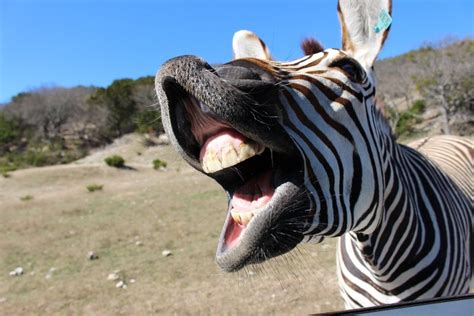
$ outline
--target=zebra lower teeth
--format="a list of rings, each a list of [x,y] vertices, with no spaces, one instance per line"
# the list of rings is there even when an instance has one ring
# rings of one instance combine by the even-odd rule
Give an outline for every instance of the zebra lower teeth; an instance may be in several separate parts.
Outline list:
[[[230,202],[231,208],[230,213],[234,221],[235,222],[240,225],[246,227],[256,214],[259,214],[271,200],[275,191],[273,184],[273,174],[272,170],[267,170],[253,177],[235,191]]]
[[[213,173],[218,171],[235,165],[256,155],[260,154],[264,151],[264,147],[252,142],[246,143],[241,142],[236,149],[235,144],[229,143],[224,144],[221,148],[206,148],[203,156],[201,162],[203,169],[206,173]]]

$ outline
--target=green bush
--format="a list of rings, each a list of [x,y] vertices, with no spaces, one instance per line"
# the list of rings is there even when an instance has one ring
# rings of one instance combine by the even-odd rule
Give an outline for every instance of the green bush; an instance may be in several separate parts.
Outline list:
[[[27,195],[20,197],[20,200],[23,201],[29,201],[33,199],[33,196],[29,195]]]
[[[0,160],[0,173],[6,173],[17,170],[19,168],[16,165],[8,162],[6,162],[2,160],[1,162]]]
[[[91,184],[86,187],[88,191],[88,192],[92,192],[99,191],[103,189],[103,185],[93,184]]]
[[[167,167],[167,163],[166,162],[159,159],[155,159],[153,162],[153,166],[155,170],[157,170],[162,169]]]
[[[417,115],[422,114],[426,107],[425,101],[423,100],[416,100],[412,105],[411,110],[410,108],[411,113],[415,114]]]
[[[117,155],[113,155],[108,157],[104,160],[107,165],[113,167],[117,168],[121,168],[124,167],[125,163],[125,161],[121,156]]]
[[[23,161],[28,165],[38,167],[48,165],[52,158],[50,154],[46,152],[38,150],[28,150],[24,155]]]
[[[2,156],[0,153],[0,174],[18,169],[30,167],[39,167],[48,165],[65,164],[78,159],[84,156],[84,151],[78,150],[68,150],[51,144],[41,147],[41,143],[23,148],[21,148],[11,152],[5,152]]]
[[[0,156],[0,173],[3,175],[21,168],[21,167],[17,162],[12,159],[11,155],[13,154],[9,153],[4,154],[6,155]]]
[[[416,100],[412,105],[409,110],[401,112],[396,126],[395,131],[398,136],[403,135],[409,134],[413,131],[413,127],[416,123],[420,123],[421,119],[420,116],[424,111],[426,106],[424,100]]]
[[[147,109],[136,114],[134,118],[134,121],[136,125],[136,131],[142,134],[152,132],[161,132],[164,130],[162,125],[160,113],[158,110]]]
[[[412,115],[407,111],[405,111],[400,113],[399,119],[395,128],[395,133],[399,136],[408,132],[411,130],[412,120]]]
[[[19,136],[20,132],[18,125],[13,120],[9,120],[5,115],[4,113],[0,112],[0,146],[11,142],[17,138]]]

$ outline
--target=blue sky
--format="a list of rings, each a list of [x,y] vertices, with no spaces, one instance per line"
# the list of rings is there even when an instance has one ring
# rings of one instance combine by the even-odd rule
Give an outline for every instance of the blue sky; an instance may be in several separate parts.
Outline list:
[[[336,11],[336,0],[241,1],[123,0],[0,0],[0,103],[5,102],[18,93],[44,86],[57,85],[61,86],[90,85],[105,86],[119,78],[135,78],[147,75],[154,75],[161,64],[171,57],[184,54],[199,55],[211,63],[226,62],[232,57],[231,40],[234,32],[241,29],[253,30],[266,42],[275,58],[281,60],[289,60],[301,57],[299,45],[304,36],[315,36],[327,47],[340,47],[340,31]],[[418,47],[426,41],[435,41],[447,36],[462,38],[474,35],[474,0],[394,0],[393,24],[390,36],[380,57],[391,57]]]

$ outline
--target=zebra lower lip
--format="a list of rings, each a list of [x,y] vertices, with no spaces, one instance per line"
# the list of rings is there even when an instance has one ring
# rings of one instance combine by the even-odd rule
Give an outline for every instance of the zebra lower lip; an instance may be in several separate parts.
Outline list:
[[[301,196],[300,187],[301,179],[289,174],[286,170],[278,168],[265,171],[253,177],[231,194],[229,210],[221,235],[216,256],[217,262],[224,271],[237,271],[247,264],[260,262],[277,255],[289,251],[301,241],[303,228],[291,225],[287,226],[280,226],[281,222],[285,223],[291,216],[304,216],[307,205],[295,204],[294,197]],[[290,213],[285,212],[289,207],[293,208]],[[283,237],[282,243],[277,242]]]

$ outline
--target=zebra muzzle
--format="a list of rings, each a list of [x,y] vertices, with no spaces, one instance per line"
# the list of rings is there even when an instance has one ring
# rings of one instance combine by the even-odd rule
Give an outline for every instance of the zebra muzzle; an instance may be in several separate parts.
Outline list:
[[[238,61],[214,68],[199,58],[192,56],[181,56],[165,63],[156,78],[156,91],[161,105],[163,125],[172,143],[179,153],[191,166],[217,181],[226,192],[229,201],[226,218],[219,242],[216,257],[219,266],[226,271],[238,270],[248,263],[259,262],[288,251],[301,241],[306,223],[285,225],[293,217],[304,217],[310,206],[301,185],[304,181],[303,162],[298,150],[281,123],[281,105],[279,86],[272,80],[271,75],[249,61]],[[278,243],[282,238],[285,243]]]
[[[242,142],[249,146],[234,147],[236,154],[229,148],[225,154],[220,149],[215,156],[211,151],[204,165],[210,167],[206,173],[210,170],[225,168],[262,151],[255,143],[263,144],[272,151],[286,153],[296,150],[291,140],[280,124],[278,116],[279,98],[278,87],[266,77],[258,74],[253,70],[244,71],[242,66],[229,65],[213,68],[201,59],[194,56],[183,56],[171,60],[163,65],[156,78],[156,90],[162,109],[162,116],[164,127],[172,142],[183,149],[185,158],[196,168],[203,170],[200,154],[201,147],[208,138],[222,129],[229,128],[252,140]],[[196,142],[189,139],[194,138]]]

